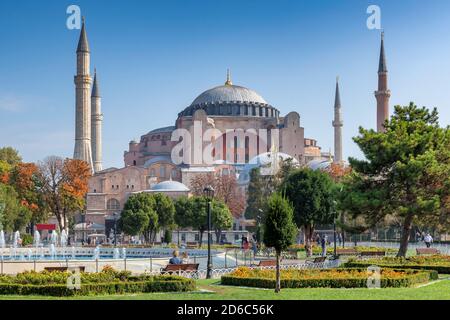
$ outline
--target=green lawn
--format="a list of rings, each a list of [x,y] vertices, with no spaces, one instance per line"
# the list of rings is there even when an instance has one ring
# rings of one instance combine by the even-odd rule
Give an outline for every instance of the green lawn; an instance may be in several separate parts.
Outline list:
[[[218,280],[202,280],[198,281],[198,287],[199,291],[191,293],[155,293],[139,294],[104,296],[96,296],[69,298],[63,299],[118,300],[200,300],[204,299],[229,300],[274,300],[278,299],[311,300],[325,300],[334,299],[357,300],[423,299],[430,299],[434,300],[439,299],[450,300],[450,278],[447,276],[438,281],[425,286],[413,288],[371,289],[329,289],[325,288],[311,289],[282,289],[281,294],[275,294],[272,290],[249,288],[244,288],[225,286],[221,286]],[[33,296],[0,296],[0,300],[5,299],[17,300],[20,299],[60,299],[62,298]]]

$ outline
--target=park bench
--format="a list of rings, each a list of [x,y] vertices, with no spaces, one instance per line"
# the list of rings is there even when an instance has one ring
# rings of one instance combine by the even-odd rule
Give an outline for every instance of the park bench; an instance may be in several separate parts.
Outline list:
[[[416,251],[417,255],[429,255],[440,254],[440,251],[438,249],[432,248],[417,248]]]
[[[186,248],[190,249],[194,249],[198,247],[198,243],[196,242],[187,242],[186,244]]]
[[[326,261],[327,257],[325,256],[322,256],[318,257],[313,258],[315,259],[309,260],[304,261],[308,264],[315,264],[324,263]]]
[[[343,256],[358,256],[359,254],[359,252],[355,249],[351,248],[347,248],[345,249],[338,249],[336,250],[336,254],[338,257]]]
[[[45,267],[44,270],[50,272],[58,271],[61,272],[65,272],[69,270],[70,269],[74,269],[78,268],[80,272],[85,272],[85,266],[78,266],[76,267],[69,267],[71,268],[65,267]]]
[[[257,265],[253,265],[251,266],[258,267],[275,267],[276,265],[276,260],[260,260],[258,264]]]
[[[360,256],[363,257],[375,257],[384,256],[386,255],[386,251],[362,251],[361,253],[360,251]]]
[[[198,270],[199,264],[169,264],[165,267],[161,269],[161,273],[167,273],[171,274],[176,273],[180,273],[183,271],[192,271],[196,272]]]

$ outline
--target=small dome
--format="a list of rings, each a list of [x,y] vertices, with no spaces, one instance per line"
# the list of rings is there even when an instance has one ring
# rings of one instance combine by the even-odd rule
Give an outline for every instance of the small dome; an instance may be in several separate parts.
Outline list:
[[[170,180],[168,181],[164,181],[159,183],[155,185],[150,189],[153,191],[158,191],[163,192],[168,191],[185,192],[189,191],[189,188],[185,185],[179,182]]]
[[[313,170],[325,170],[329,169],[332,163],[331,161],[327,160],[310,160],[312,161],[308,162],[307,167]]]

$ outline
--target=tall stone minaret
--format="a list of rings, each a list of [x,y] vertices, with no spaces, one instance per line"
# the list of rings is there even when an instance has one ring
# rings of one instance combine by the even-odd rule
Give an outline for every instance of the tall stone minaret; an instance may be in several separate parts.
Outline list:
[[[336,83],[335,101],[334,106],[334,120],[332,124],[334,128],[334,163],[342,163],[343,159],[342,146],[342,131],[343,123],[341,109],[341,104],[339,88],[339,79],[337,76]]]
[[[384,45],[384,32],[381,33],[381,45],[379,62],[378,77],[378,90],[374,92],[377,102],[377,132],[384,132],[385,130],[383,125],[385,121],[389,119],[389,100],[391,93],[388,87],[388,81],[387,76],[388,72],[387,70],[385,54]]]
[[[92,92],[91,97],[91,136],[92,152],[93,164],[94,172],[102,171],[102,126],[103,116],[101,112],[101,97],[97,77],[97,73],[95,69],[94,74],[94,79]]]
[[[92,164],[91,141],[91,87],[90,66],[90,52],[85,27],[85,21],[83,17],[82,27],[76,54],[77,52],[77,73],[74,79],[76,90],[76,113],[75,136],[75,140],[74,159],[84,160],[93,168]]]

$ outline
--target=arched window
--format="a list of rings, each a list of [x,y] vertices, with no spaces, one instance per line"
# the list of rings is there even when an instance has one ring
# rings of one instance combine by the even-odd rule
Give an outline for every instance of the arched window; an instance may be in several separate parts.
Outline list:
[[[112,198],[114,199],[109,199],[107,202],[107,210],[120,210],[120,202],[116,199]]]
[[[152,168],[150,171],[150,175],[151,177],[155,177],[155,169]]]
[[[133,166],[136,166],[136,160],[133,160]]]

